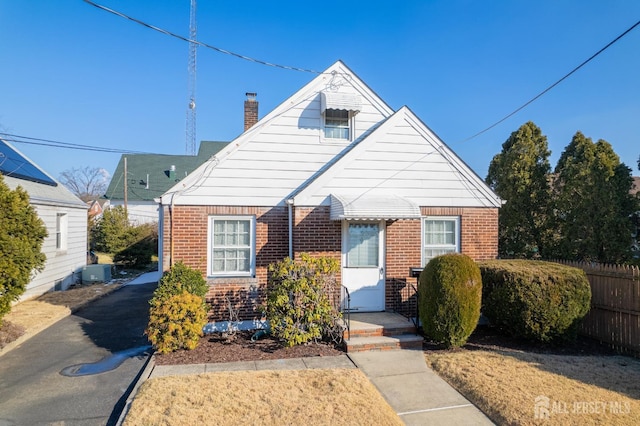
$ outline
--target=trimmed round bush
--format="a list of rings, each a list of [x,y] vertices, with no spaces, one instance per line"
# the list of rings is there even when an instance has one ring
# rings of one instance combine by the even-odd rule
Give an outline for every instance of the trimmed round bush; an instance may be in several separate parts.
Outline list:
[[[147,330],[145,331],[150,341],[159,353],[166,353],[181,349],[191,350],[196,347],[202,334],[207,321],[206,305],[201,297],[186,292],[176,295],[171,295],[162,299],[151,300],[150,318]]]
[[[182,262],[176,262],[169,270],[164,273],[159,282],[159,286],[154,293],[154,299],[159,298],[163,298],[167,296],[180,294],[185,291],[205,299],[209,287],[201,272],[188,267]]]
[[[481,262],[479,266],[481,271],[483,283],[483,313],[491,323],[511,335],[541,342],[548,342],[574,339],[581,320],[590,310],[591,292],[586,274],[580,269],[550,262],[527,260],[494,260]]]
[[[482,282],[479,268],[471,258],[463,254],[446,254],[432,259],[420,275],[418,293],[420,318],[425,334],[438,343],[443,344],[447,347],[458,347],[464,345],[477,325],[480,315],[482,291]]]

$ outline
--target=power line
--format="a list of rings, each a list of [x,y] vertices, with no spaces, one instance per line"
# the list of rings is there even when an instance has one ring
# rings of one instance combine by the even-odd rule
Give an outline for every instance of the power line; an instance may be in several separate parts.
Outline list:
[[[273,63],[257,59],[243,55],[201,42],[177,34],[150,24],[117,11],[93,2],[89,0],[82,0],[85,2],[97,8],[123,18],[134,22],[145,27],[180,40],[198,45],[215,51],[248,61],[272,67],[289,70],[317,74],[322,74],[322,72],[310,69],[301,68]]]
[[[490,130],[514,115],[529,105],[548,92],[592,60],[603,52],[630,32],[640,24],[640,20],[633,25],[605,46],[561,78],[518,108],[490,126],[460,142],[463,143],[468,141]]]
[[[70,149],[101,152],[127,154],[153,154],[148,152],[136,151],[111,148],[69,143],[65,142],[51,140],[18,135],[7,133],[0,133],[1,137],[12,142],[19,143],[52,147]]]

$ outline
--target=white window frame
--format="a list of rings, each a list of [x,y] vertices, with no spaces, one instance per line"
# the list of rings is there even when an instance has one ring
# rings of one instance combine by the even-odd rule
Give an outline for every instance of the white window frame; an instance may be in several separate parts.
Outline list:
[[[68,235],[68,217],[67,213],[56,213],[56,241],[55,239],[56,250],[61,251],[67,250],[68,242],[67,243]]]
[[[208,238],[207,261],[207,275],[210,277],[255,277],[256,253],[256,221],[255,216],[249,215],[210,215],[208,221]],[[250,221],[250,264],[249,271],[214,271],[213,264],[213,252],[216,247],[214,243],[214,227],[215,221],[226,221],[229,220]]]
[[[445,250],[449,250],[446,252],[453,252],[460,253],[460,238],[461,232],[460,225],[461,221],[459,216],[427,216],[422,218],[421,223],[421,252],[422,266],[424,267],[431,258],[427,259],[425,253],[426,249]],[[455,237],[455,244],[439,244],[427,245],[425,236],[426,228],[426,221],[451,221],[455,223],[455,227],[454,231]]]
[[[353,140],[354,128],[354,115],[352,111],[336,109],[328,109],[322,112],[323,117],[322,122],[323,125],[321,131],[323,140],[330,142],[349,142]],[[337,138],[327,137],[326,134],[328,128],[327,123],[327,111],[346,111],[347,115],[347,124],[348,138]],[[329,126],[332,128],[340,128],[342,127]]]

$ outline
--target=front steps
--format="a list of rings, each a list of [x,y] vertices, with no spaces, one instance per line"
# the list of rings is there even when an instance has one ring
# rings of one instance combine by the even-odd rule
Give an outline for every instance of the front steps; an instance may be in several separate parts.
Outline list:
[[[374,351],[404,349],[421,349],[423,340],[422,336],[418,335],[414,324],[401,315],[387,312],[382,312],[378,313],[350,313],[350,333],[344,332],[347,353],[353,352]],[[346,321],[347,316],[345,313],[344,317]]]

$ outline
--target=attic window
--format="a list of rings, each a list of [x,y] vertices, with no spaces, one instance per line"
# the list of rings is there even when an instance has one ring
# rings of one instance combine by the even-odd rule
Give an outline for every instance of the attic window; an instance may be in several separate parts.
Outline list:
[[[326,139],[343,140],[352,140],[353,119],[356,114],[360,112],[361,108],[361,99],[359,95],[355,94],[336,92],[326,92],[322,91],[320,96],[321,104],[321,112],[324,117],[324,136]]]
[[[327,109],[325,112],[325,125],[324,130],[325,134],[325,138],[350,140],[350,134],[349,111],[345,110]]]

